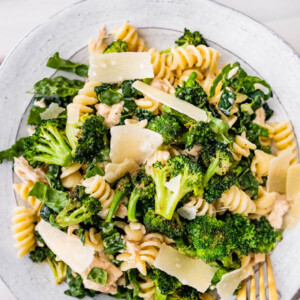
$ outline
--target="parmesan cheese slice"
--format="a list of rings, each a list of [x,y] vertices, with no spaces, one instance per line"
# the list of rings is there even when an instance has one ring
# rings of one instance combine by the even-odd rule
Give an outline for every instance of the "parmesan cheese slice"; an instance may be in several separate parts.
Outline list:
[[[187,102],[177,98],[174,96],[168,94],[148,85],[140,81],[135,81],[132,86],[139,91],[150,98],[162,103],[188,116],[197,121],[207,121],[207,115],[205,111]]]
[[[287,200],[289,201],[293,201],[299,194],[300,196],[300,164],[296,164],[289,167],[287,172],[286,191]]]
[[[94,54],[90,56],[90,65],[88,74],[90,81],[96,81],[104,83],[112,83],[121,81],[126,80],[137,79],[152,78],[154,77],[153,68],[151,61],[151,57],[149,53],[145,52],[124,52],[122,53]]]
[[[194,259],[184,255],[179,252],[173,248],[164,244],[163,244],[158,253],[154,262],[154,266],[159,269],[177,278],[182,284],[191,286],[192,287],[203,293],[207,290],[210,285],[212,279],[217,270],[217,269],[210,266],[199,259]]]
[[[119,126],[111,127],[111,145],[110,156],[112,163],[122,163],[126,159],[133,160],[139,163],[144,163],[157,149],[163,142],[163,138],[160,134],[145,128],[140,128],[136,126],[124,125]]]
[[[36,227],[36,229],[39,233],[49,248],[63,261],[70,266],[72,270],[78,273],[82,273],[92,262],[94,258],[94,247],[87,245],[83,245],[79,238],[74,237],[69,235],[50,225],[50,223],[41,220]]]
[[[58,117],[65,109],[61,107],[56,103],[51,103],[50,105],[44,112],[40,113],[40,116],[42,120],[54,119]]]
[[[288,148],[280,153],[277,157],[271,160],[269,168],[268,175],[267,188],[268,192],[276,192],[284,194],[286,193],[286,184],[287,174],[289,166],[289,164],[292,159],[293,154],[291,148]]]
[[[247,257],[242,262],[242,267],[238,269],[223,275],[221,280],[217,285],[216,287],[219,294],[222,300],[229,300],[238,286],[240,282],[252,274],[253,274],[253,270],[251,264],[249,264],[251,258]]]
[[[175,177],[170,180],[164,184],[168,189],[174,193],[177,193],[180,187],[180,185],[181,175],[179,175]]]

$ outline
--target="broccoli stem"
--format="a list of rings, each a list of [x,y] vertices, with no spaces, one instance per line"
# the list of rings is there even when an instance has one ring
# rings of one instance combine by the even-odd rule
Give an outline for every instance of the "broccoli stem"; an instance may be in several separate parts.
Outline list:
[[[215,175],[215,171],[217,168],[219,164],[219,159],[217,158],[215,159],[214,159],[212,163],[209,166],[205,174],[204,179],[204,183],[203,181],[204,186],[207,186],[208,183],[212,176],[213,177]]]
[[[137,221],[136,216],[136,208],[137,202],[140,196],[138,192],[133,191],[133,193],[131,195],[128,205],[128,220],[133,222]]]
[[[120,201],[122,198],[124,194],[124,193],[119,190],[117,190],[113,198],[113,200],[110,207],[108,214],[105,220],[105,222],[111,222],[114,215],[116,211]]]

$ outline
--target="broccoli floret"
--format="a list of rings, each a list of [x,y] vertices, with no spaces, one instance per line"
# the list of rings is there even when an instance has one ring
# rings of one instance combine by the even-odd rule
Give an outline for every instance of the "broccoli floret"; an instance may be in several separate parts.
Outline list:
[[[73,160],[80,163],[89,163],[97,161],[104,161],[108,159],[109,153],[109,147],[108,130],[104,124],[104,120],[102,116],[92,116],[85,121],[82,126],[80,136],[78,140],[78,145],[75,150],[75,154]]]
[[[120,201],[122,198],[122,197],[130,194],[132,190],[132,185],[131,178],[129,173],[127,173],[126,175],[119,180],[116,186],[116,191],[114,195],[113,200],[110,207],[108,214],[105,221],[110,223],[116,211]]]
[[[64,281],[66,279],[67,275],[67,265],[62,261],[58,261],[51,259],[50,260],[48,257],[47,262],[49,265],[54,276],[55,283],[58,285]]]
[[[172,144],[177,142],[179,132],[181,128],[181,127],[176,118],[170,115],[164,114],[162,115],[157,117],[151,120],[148,126],[149,129],[159,133],[161,134],[163,138],[163,142],[166,144]]]
[[[172,115],[173,116],[177,119],[180,124],[187,128],[188,128],[192,125],[196,123],[197,122],[193,119],[184,114],[177,111],[165,105],[163,105],[162,108],[162,112],[166,114]]]
[[[138,121],[144,120],[146,119],[149,123],[153,118],[154,120],[155,116],[152,112],[147,110],[143,108],[139,108],[141,109],[137,109],[135,112],[136,117],[140,120]]]
[[[171,294],[181,286],[181,285],[180,281],[176,278],[158,269],[154,268],[151,268],[147,274],[147,278],[148,277],[154,281],[155,285],[158,290],[158,294],[165,295],[165,296]]]
[[[202,44],[203,45],[208,46],[206,41],[200,33],[199,31],[192,32],[188,29],[186,28],[185,27],[183,36],[179,37],[179,39],[174,42],[179,46],[190,45],[192,45],[197,46]]]
[[[94,90],[100,102],[105,104],[109,106],[111,106],[119,102],[123,99],[123,95],[117,91],[121,88],[116,84],[112,84],[104,83],[100,85],[95,87]]]
[[[186,195],[192,192],[196,195],[202,195],[203,191],[203,169],[196,162],[192,162],[187,156],[176,156],[176,157],[168,160],[167,165],[163,165],[159,162],[155,163],[151,168],[151,175],[155,183],[156,190],[155,201],[155,212],[160,215],[169,220],[172,219],[175,210],[179,201]],[[167,182],[174,179],[176,182],[176,191],[172,191],[165,186]]]
[[[53,119],[44,121],[37,127],[35,132],[32,136],[28,137],[25,141],[24,149],[24,157],[33,168],[43,163],[53,164],[66,167],[70,165],[71,161],[71,150],[69,146],[66,141],[66,138],[62,130],[59,120]]]
[[[76,186],[74,190],[69,193],[67,197],[69,199],[64,209],[57,215],[56,220],[60,226],[65,227],[78,224],[88,219],[93,215],[98,213],[101,208],[101,205],[98,199],[94,198],[89,195],[85,193],[85,187],[81,186]]]
[[[106,54],[104,53],[121,52],[126,52],[128,50],[128,46],[126,42],[119,39],[115,41],[114,41],[109,45],[106,48],[103,53]]]
[[[205,187],[203,197],[204,198],[206,202],[210,203],[220,198],[223,192],[229,189],[233,185],[237,182],[237,176],[234,174],[230,172],[223,176],[215,175],[209,180],[209,184]]]
[[[189,77],[187,81],[183,81],[182,86],[178,85],[176,88],[175,92],[175,96],[192,104],[200,108],[201,108],[208,104],[207,95],[201,86],[196,81],[197,75],[194,71]]]
[[[258,220],[254,219],[252,222],[255,228],[255,236],[256,246],[251,250],[255,253],[267,253],[273,250],[276,246],[276,242],[280,241],[282,237],[282,232],[280,231],[274,231],[274,229],[270,224],[268,220],[264,217],[263,217]]]
[[[131,221],[135,221],[137,220],[136,215],[137,201],[142,201],[145,206],[146,207],[144,208],[149,207],[149,203],[154,199],[155,193],[155,186],[153,181],[151,177],[147,175],[146,175],[145,171],[142,170],[134,176],[133,181],[133,190],[130,197],[128,205],[128,220]]]
[[[157,232],[163,234],[172,239],[180,238],[181,237],[185,234],[185,230],[180,220],[178,214],[177,216],[176,212],[171,220],[167,220],[161,216],[156,214],[153,210],[149,210],[145,215],[143,220],[145,225],[146,229],[152,232]]]
[[[46,258],[55,259],[56,255],[47,247],[36,247],[34,250],[29,253],[29,258],[35,263],[43,262]]]
[[[210,142],[214,141],[215,135],[213,131],[211,129],[208,123],[202,122],[198,122],[196,123],[191,125],[188,132],[183,135],[183,139],[185,143],[185,147],[190,150],[194,145],[198,145],[210,143]]]
[[[196,250],[197,256],[207,262],[220,262],[226,268],[239,268],[242,255],[247,255],[251,252],[258,253],[266,253],[275,248],[275,244],[280,236],[280,232],[275,232],[266,219],[258,220],[250,220],[246,217],[240,214],[233,214],[227,213],[224,218],[219,220],[206,215],[197,218],[186,224],[188,234],[191,241]]]
[[[186,285],[183,285],[175,291],[176,292],[169,297],[168,296],[168,300],[189,300],[200,300],[199,293],[197,290],[191,287]]]
[[[209,181],[215,174],[220,175],[225,175],[229,169],[233,161],[233,157],[231,152],[226,149],[225,145],[221,144],[216,144],[214,145],[210,145],[202,148],[201,151],[201,158],[205,166],[208,167],[204,177],[204,186],[206,187]]]

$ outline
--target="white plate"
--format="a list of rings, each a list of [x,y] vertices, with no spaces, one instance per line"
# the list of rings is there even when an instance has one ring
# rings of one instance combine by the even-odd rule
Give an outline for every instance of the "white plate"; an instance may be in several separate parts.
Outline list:
[[[37,28],[22,40],[11,53],[2,66],[0,72],[0,124],[1,132],[0,149],[7,148],[14,143],[16,138],[25,134],[26,110],[33,96],[25,93],[36,81],[54,74],[54,70],[45,67],[47,58],[58,50],[63,58],[84,59],[87,55],[86,46],[89,39],[97,35],[97,29],[104,24],[110,29],[128,19],[135,26],[139,28],[148,45],[160,48],[169,47],[182,32],[184,27],[201,32],[212,45],[220,49],[223,56],[222,62],[237,60],[252,74],[258,74],[271,84],[275,96],[271,103],[280,119],[290,119],[294,125],[295,133],[300,132],[300,102],[300,88],[300,60],[290,47],[267,28],[253,20],[233,10],[210,1],[200,0],[112,0],[108,1],[88,0],[76,4],[62,11]],[[11,221],[13,208],[16,204],[15,197],[12,188],[13,179],[11,163],[4,163],[0,168],[1,199],[0,204],[0,275],[17,299],[52,299],[72,299],[62,293],[66,286],[55,286],[49,268],[43,264],[34,264],[27,258],[17,259],[11,232]],[[299,280],[300,266],[299,254],[300,250],[300,225],[292,231],[284,234],[284,240],[279,245],[272,256],[276,280],[281,299],[288,300],[293,298],[300,286]],[[100,299],[107,298],[101,294]]]

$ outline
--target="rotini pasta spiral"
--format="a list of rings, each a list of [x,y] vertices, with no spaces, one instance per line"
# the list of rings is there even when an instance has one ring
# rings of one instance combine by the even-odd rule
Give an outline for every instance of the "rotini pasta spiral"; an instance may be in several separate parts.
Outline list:
[[[138,121],[137,119],[126,119],[124,123],[126,124],[124,125],[138,126],[136,127],[142,128],[146,128],[148,123],[148,122],[145,118],[145,120]]]
[[[18,257],[23,257],[35,248],[35,242],[34,231],[36,219],[35,213],[34,209],[30,208],[22,207],[21,206],[14,209],[14,216],[12,220],[14,224],[12,228],[15,234],[13,236],[16,241],[15,247],[20,250],[18,252]]]
[[[298,161],[296,148],[297,148],[294,135],[292,126],[290,121],[285,121],[287,122],[281,122],[273,123],[272,125],[274,129],[275,129],[273,138],[275,142],[275,144],[278,150],[279,150],[277,154],[278,154],[282,151],[286,150],[287,148],[291,148],[293,152],[293,157],[290,164],[294,164]]]
[[[93,197],[99,199],[100,202],[102,206],[102,210],[98,214],[103,218],[105,218],[107,214],[114,196],[114,192],[110,187],[109,185],[102,176],[98,175],[85,179],[82,183],[82,185],[86,187],[85,191]]]
[[[31,205],[35,212],[39,212],[40,209],[42,205],[42,203],[36,198],[28,195],[30,191],[34,185],[34,183],[30,181],[27,182],[26,182],[15,184],[13,186],[15,190],[20,196],[23,200],[27,202]]]
[[[188,200],[183,206],[183,207],[188,208],[193,208],[197,210],[196,216],[202,216],[207,214],[208,215],[211,217],[215,217],[216,215],[216,210],[213,204],[210,204],[205,201],[202,197],[198,196],[190,196]]]
[[[268,215],[273,209],[274,208],[275,200],[277,196],[277,193],[275,192],[267,192],[266,189],[261,186],[259,186],[258,194],[258,198],[255,200],[252,201],[255,203],[256,209],[255,214],[251,215],[251,217],[259,217]]]
[[[92,227],[89,230],[84,233],[85,237],[85,243],[95,248],[96,251],[100,251],[103,250],[103,244],[102,240],[101,235],[96,229]]]
[[[146,165],[149,167],[151,167],[154,163],[158,161],[162,163],[162,164],[166,164],[167,160],[170,158],[170,152],[165,150],[161,151],[162,150],[158,150],[154,152],[152,156],[147,159]]]
[[[153,70],[155,78],[156,79],[166,79],[172,84],[173,84],[175,79],[174,76],[174,72],[169,69],[166,65],[166,55],[165,53],[161,54],[159,51],[152,48],[148,51],[151,56],[151,62],[153,66]]]
[[[83,178],[82,174],[79,171],[82,166],[82,164],[77,163],[73,163],[68,167],[62,167],[61,169],[61,173],[60,177],[62,184],[65,188],[72,189],[77,185],[80,185]]]
[[[191,74],[195,72],[197,76],[196,79],[196,81],[200,84],[201,81],[203,80],[204,76],[200,70],[196,68],[193,68],[185,70],[177,77],[179,77],[177,81],[176,80],[176,85],[183,85],[181,84],[185,81],[186,82]]]
[[[152,279],[148,278],[143,278],[142,281],[139,281],[139,291],[138,296],[143,299],[148,300],[154,300],[155,288],[156,290],[155,285]]]
[[[111,31],[115,39],[116,40],[120,39],[126,42],[128,46],[128,50],[132,52],[142,52],[147,50],[147,48],[144,43],[143,39],[139,38],[137,31],[138,30],[131,25],[130,25],[128,21],[124,21],[126,22],[122,25],[115,28]]]
[[[218,209],[222,210],[223,209],[227,209],[233,213],[240,213],[246,215],[246,216],[250,214],[255,213],[256,209],[256,208],[255,204],[245,192],[241,190],[236,186],[232,186],[230,189],[224,192],[223,193],[220,199],[218,199]]]
[[[90,106],[94,105],[99,102],[99,101],[96,94],[94,90],[95,87],[101,85],[101,83],[97,82],[87,81],[89,82],[86,82],[82,89],[79,90],[77,95],[73,98],[73,103],[80,104],[86,106]]]
[[[185,47],[171,47],[171,54],[167,55],[166,59],[166,63],[170,70],[175,70],[178,68],[184,70],[188,68],[197,67],[205,70],[209,68],[209,73],[215,73],[217,68],[217,64],[219,56],[219,52],[215,49],[208,47],[204,45],[195,46],[189,45]]]
[[[254,151],[255,155],[252,161],[251,166],[251,171],[254,176],[256,176],[257,179],[259,183],[262,183],[263,181],[262,177],[264,177],[268,175],[269,167],[271,160],[275,157],[272,155],[268,154],[263,151],[259,150],[256,150]]]
[[[235,136],[235,141],[233,144],[233,155],[234,159],[238,161],[239,160],[243,157],[241,156],[248,157],[250,154],[250,150],[254,150],[256,149],[256,145],[250,142],[246,137],[246,133],[244,132],[241,133],[243,134]]]

